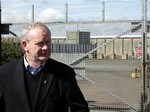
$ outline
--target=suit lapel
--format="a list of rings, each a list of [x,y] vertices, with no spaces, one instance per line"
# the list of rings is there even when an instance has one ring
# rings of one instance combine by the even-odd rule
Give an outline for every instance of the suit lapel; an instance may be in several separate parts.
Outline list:
[[[51,60],[50,58],[49,60],[46,61],[48,62],[46,62],[44,67],[42,71],[40,83],[38,89],[38,90],[35,101],[33,109],[33,111],[36,111],[40,106],[45,98],[50,89],[53,82],[54,76],[54,72],[53,74],[54,67],[53,69],[54,65],[54,64]]]
[[[40,75],[43,75],[41,77],[40,84],[38,88],[38,91],[36,96],[35,103],[33,109],[34,112],[39,106],[39,104],[40,106],[46,96],[47,92],[48,92],[53,81],[53,77],[54,75],[53,74],[45,73],[44,72]]]
[[[14,79],[13,78],[15,85],[17,93],[23,103],[26,110],[26,112],[30,112],[31,110],[27,96],[25,88],[24,75],[24,70],[23,59],[19,60],[19,61],[15,67],[15,71],[14,69],[15,72],[13,76],[15,77],[13,77]]]
[[[17,64],[16,63],[14,70],[15,68],[13,75],[14,73],[13,81],[14,79],[14,85],[15,83],[17,93],[23,103],[26,110],[26,112],[31,112],[31,109],[27,95],[25,87],[24,76],[24,63],[22,58]],[[49,63],[44,65],[46,66],[43,69],[43,71],[41,75],[40,86],[39,84],[38,91],[36,96],[35,103],[33,109],[34,112],[37,108],[38,110],[39,105],[41,105],[43,101],[46,96],[46,95],[50,88],[53,81],[54,74],[50,73],[50,69],[51,70],[55,69],[51,66],[53,66],[53,64],[52,62],[50,66]]]

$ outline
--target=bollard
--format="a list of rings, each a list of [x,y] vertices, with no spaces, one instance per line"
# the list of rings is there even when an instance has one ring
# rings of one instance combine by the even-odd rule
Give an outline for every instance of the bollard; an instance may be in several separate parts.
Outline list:
[[[134,72],[131,73],[131,77],[134,78],[139,78],[140,76],[140,70],[136,68]]]

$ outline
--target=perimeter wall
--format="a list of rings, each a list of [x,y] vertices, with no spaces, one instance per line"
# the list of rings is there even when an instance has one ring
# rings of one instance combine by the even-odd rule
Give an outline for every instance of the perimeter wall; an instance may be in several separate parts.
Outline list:
[[[53,39],[52,37],[52,42],[53,46],[52,47],[55,47],[57,44],[57,50],[57,51],[61,51],[58,49],[62,47],[58,47],[58,46],[67,45],[64,47],[69,47],[70,51],[72,47],[80,46],[76,49],[78,49],[82,50],[84,45],[84,49],[88,49],[90,50],[94,49],[94,45],[96,47],[101,46],[97,51],[93,53],[89,53],[89,58],[107,59],[135,59],[140,58],[137,53],[137,48],[142,45],[140,45],[141,41],[141,38],[136,37],[130,38],[131,37],[127,37],[125,38],[121,38],[113,40],[112,38],[91,38],[90,40],[90,44],[84,44],[86,45],[80,44],[66,44],[66,39],[64,38],[57,38]],[[20,46],[20,38],[2,38],[2,42],[7,42],[11,43],[16,46]],[[148,53],[148,57],[149,59],[150,48],[149,46],[150,42],[150,38],[148,38],[148,47],[147,45]],[[52,48],[54,49],[56,48]],[[105,44],[106,43],[108,44]]]

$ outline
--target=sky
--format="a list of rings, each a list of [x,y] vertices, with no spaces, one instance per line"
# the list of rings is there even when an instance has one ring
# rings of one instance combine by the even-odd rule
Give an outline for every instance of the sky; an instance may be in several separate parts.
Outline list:
[[[142,0],[1,0],[1,9],[2,9],[1,13],[1,17],[2,23],[21,23],[33,21],[33,15],[34,15],[34,20],[34,21],[49,22],[65,22],[66,18],[66,4],[68,4],[68,21],[102,21],[104,18],[106,21],[115,20],[138,20],[142,18]],[[147,6],[148,10],[146,11],[149,12],[150,8],[150,1],[148,1]],[[149,15],[147,15],[149,20]],[[34,10],[34,14],[33,13],[33,8]],[[34,8],[32,7],[34,4]]]

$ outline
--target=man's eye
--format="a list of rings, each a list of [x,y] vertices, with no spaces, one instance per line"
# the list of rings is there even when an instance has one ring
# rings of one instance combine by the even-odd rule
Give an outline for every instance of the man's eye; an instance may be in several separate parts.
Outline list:
[[[36,45],[41,46],[45,45],[49,45],[51,43],[49,42],[38,42],[40,43],[36,43]]]
[[[46,44],[50,44],[50,42],[46,42]]]
[[[40,46],[44,44],[43,42],[38,42],[40,43],[37,43],[35,44]]]

